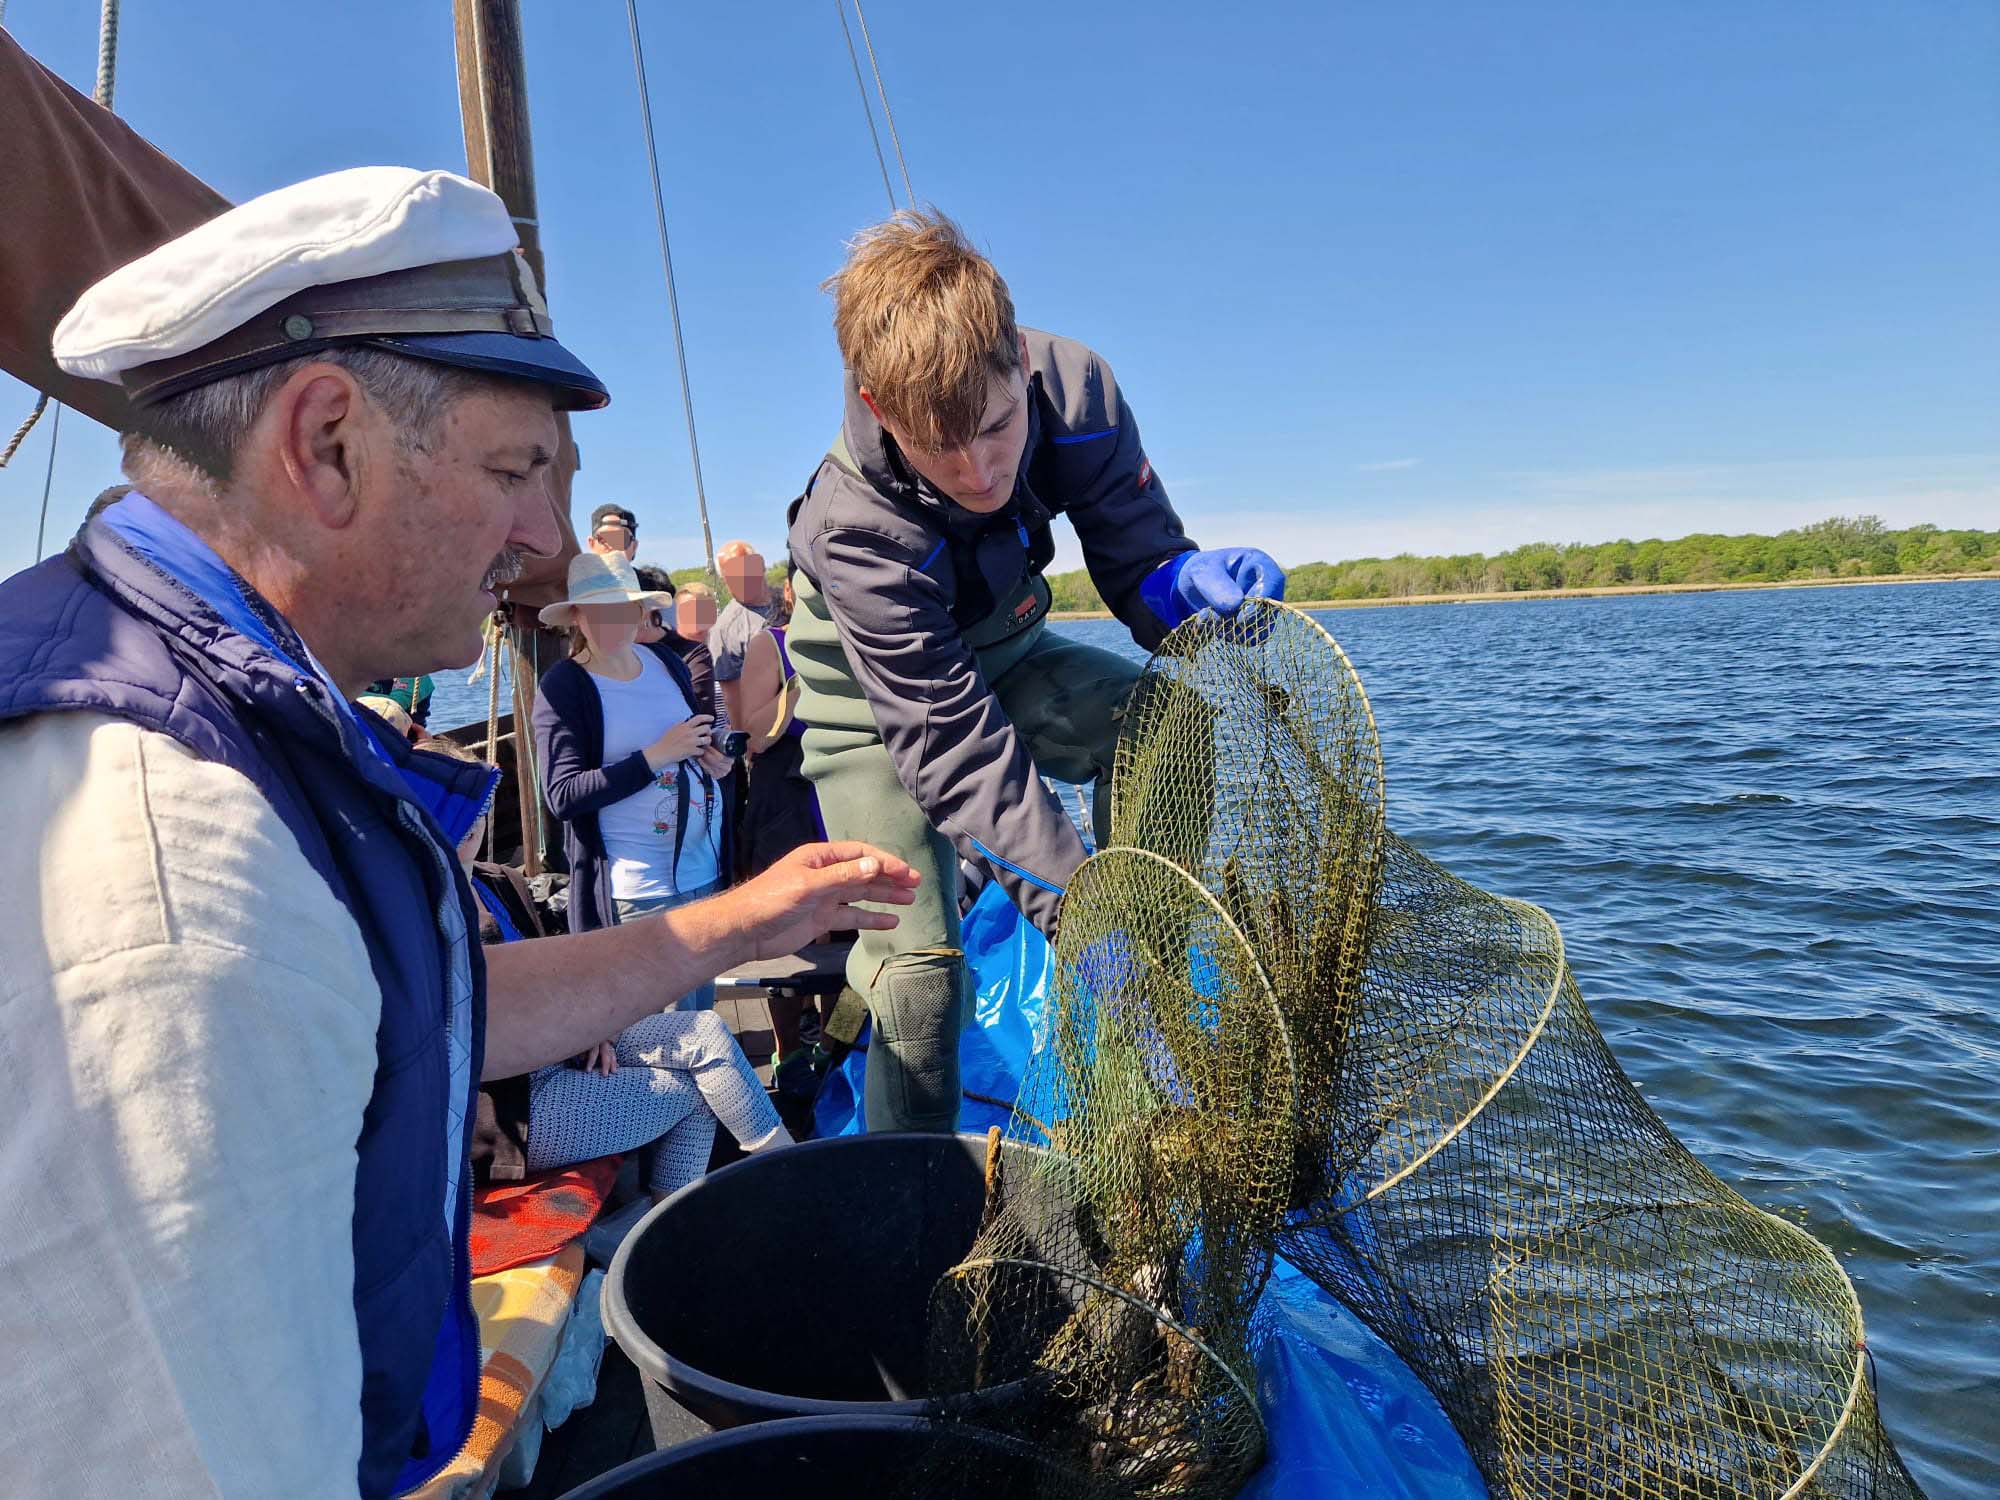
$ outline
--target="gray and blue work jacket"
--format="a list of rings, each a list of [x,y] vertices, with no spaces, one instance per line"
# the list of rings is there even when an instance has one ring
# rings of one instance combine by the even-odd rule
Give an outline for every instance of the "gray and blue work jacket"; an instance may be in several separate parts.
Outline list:
[[[1103,358],[1076,342],[1026,328],[1029,431],[1012,498],[999,512],[974,513],[940,494],[906,462],[847,376],[843,442],[822,463],[790,514],[789,555],[825,601],[853,676],[865,696],[903,787],[964,858],[983,864],[1044,933],[1053,933],[1064,887],[1086,854],[1059,801],[1047,792],[1027,751],[981,673],[974,653],[1041,624],[1051,597],[1041,575],[1054,555],[1051,518],[1066,514],[1078,535],[1093,584],[1142,647],[1155,647],[1167,630],[1140,598],[1140,584],[1162,562],[1194,548],[1144,452],[1135,419]]]

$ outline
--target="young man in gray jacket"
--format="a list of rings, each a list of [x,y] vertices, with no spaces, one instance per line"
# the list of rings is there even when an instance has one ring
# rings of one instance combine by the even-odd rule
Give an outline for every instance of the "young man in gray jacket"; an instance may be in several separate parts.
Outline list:
[[[863,233],[843,271],[829,282],[847,381],[842,434],[792,511],[789,538],[797,605],[788,644],[799,678],[805,773],[815,784],[830,838],[865,836],[931,875],[896,930],[863,933],[849,961],[849,983],[867,1001],[874,1023],[865,1101],[869,1129],[953,1130],[959,1108],[958,1039],[966,986],[956,896],[959,857],[983,865],[1045,934],[1055,935],[1065,887],[1086,853],[1063,808],[1040,778],[1096,783],[1095,834],[1104,841],[1119,712],[1140,672],[1128,659],[1045,633],[1055,514],[1070,518],[1097,590],[1142,647],[1155,647],[1175,625],[1205,608],[1231,615],[1248,595],[1282,597],[1283,572],[1257,549],[1198,550],[1186,534],[1143,450],[1134,418],[1103,359],[1077,342],[1018,327],[1005,282],[943,214],[905,212]]]

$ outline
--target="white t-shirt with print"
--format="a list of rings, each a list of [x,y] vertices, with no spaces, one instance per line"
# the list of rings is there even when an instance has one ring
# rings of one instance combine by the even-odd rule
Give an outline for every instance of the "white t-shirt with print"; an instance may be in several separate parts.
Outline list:
[[[611,869],[613,898],[626,901],[652,900],[699,889],[716,881],[719,871],[721,806],[714,781],[694,759],[665,767],[644,789],[599,812],[599,823]],[[604,764],[608,767],[645,748],[693,712],[687,698],[657,655],[642,646],[635,651],[642,669],[633,681],[621,682],[592,674],[604,714]],[[680,776],[685,771],[688,792],[687,823],[677,867],[672,867],[679,816]]]

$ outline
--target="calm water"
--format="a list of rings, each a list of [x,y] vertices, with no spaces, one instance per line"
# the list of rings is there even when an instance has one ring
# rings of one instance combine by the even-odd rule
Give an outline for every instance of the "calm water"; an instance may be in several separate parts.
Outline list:
[[[441,730],[475,722],[484,725],[488,716],[489,700],[488,679],[482,675],[476,683],[467,682],[471,669],[450,669],[434,674],[434,687],[429,726],[432,730]],[[500,675],[499,710],[503,715],[511,712],[511,677],[504,666]]]
[[[1489,890],[1536,901],[1559,920],[1583,993],[1620,1059],[1664,1118],[1701,1157],[1759,1205],[1804,1224],[1839,1254],[1862,1295],[1889,1428],[1932,1500],[1990,1500],[2000,1492],[2000,732],[2000,584],[1966,583],[1344,610],[1319,617],[1350,654],[1379,720],[1392,825],[1456,873]],[[1133,651],[1120,626],[1097,622],[1061,627],[1081,640]]]
[[[1619,1057],[1671,1127],[1755,1203],[1806,1225],[1839,1254],[1861,1291],[1889,1427],[1932,1500],[1988,1500],[2000,1494],[2000,732],[2000,584],[1967,583],[1345,610],[1320,617],[1354,660],[1379,720],[1393,826],[1458,874],[1490,890],[1533,900],[1557,917],[1586,998]],[[484,716],[486,694],[440,678],[438,724]],[[1081,639],[1138,654],[1120,626],[1098,621],[1059,627]]]

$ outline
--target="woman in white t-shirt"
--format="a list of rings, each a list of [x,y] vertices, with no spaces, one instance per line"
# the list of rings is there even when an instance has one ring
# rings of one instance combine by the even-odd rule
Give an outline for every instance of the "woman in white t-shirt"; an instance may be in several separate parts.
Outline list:
[[[544,624],[570,626],[579,636],[576,653],[544,673],[532,716],[545,798],[563,826],[570,867],[569,926],[574,933],[629,921],[699,899],[718,889],[730,864],[727,780],[734,763],[712,744],[710,717],[695,711],[693,686],[684,663],[664,643],[634,644],[647,612],[664,604],[666,596],[643,589],[623,555],[585,552],[570,564],[567,598],[540,611]],[[715,999],[712,984],[681,1000],[682,1009],[708,1009]]]

